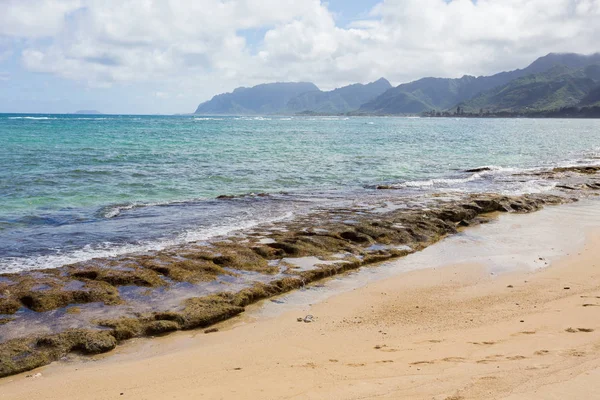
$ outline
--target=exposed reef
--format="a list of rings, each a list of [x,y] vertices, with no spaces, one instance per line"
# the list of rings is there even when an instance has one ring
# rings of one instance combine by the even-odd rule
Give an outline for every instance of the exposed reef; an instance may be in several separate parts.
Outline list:
[[[319,211],[205,242],[197,242],[164,250],[111,258],[96,259],[53,269],[0,275],[0,377],[26,371],[59,359],[71,352],[95,354],[111,351],[119,342],[135,337],[161,335],[174,331],[204,328],[242,313],[246,305],[302,287],[312,282],[369,264],[403,256],[427,247],[461,228],[489,221],[488,214],[499,212],[529,213],[545,206],[575,201],[600,186],[596,177],[600,167],[574,167],[549,170],[540,177],[558,179],[553,193],[510,196],[495,194],[455,194],[431,196],[414,205],[401,199],[382,205],[355,204],[349,207]],[[24,329],[30,319],[52,318],[53,325],[44,330]]]

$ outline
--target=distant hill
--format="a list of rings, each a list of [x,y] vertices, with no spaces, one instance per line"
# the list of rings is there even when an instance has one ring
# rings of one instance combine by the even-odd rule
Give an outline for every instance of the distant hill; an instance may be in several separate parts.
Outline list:
[[[275,83],[263,84],[249,88],[239,88],[230,93],[214,96],[210,101],[200,104],[195,113],[207,115],[224,114],[236,115],[255,114],[284,114],[318,113],[331,114],[344,113],[358,109],[364,103],[376,97],[392,87],[386,79],[382,78],[374,82],[367,84],[355,84],[329,91],[322,91],[315,85],[311,83]]]
[[[589,106],[593,106],[600,107],[600,83],[599,85],[593,88],[581,101],[578,105],[579,106],[584,107]]]
[[[220,94],[199,105],[195,113],[207,115],[222,114],[234,115],[261,114],[301,114],[401,115],[410,114],[444,115],[456,110],[458,105],[467,113],[477,114],[483,109],[493,112],[512,113],[526,111],[542,111],[567,107],[587,107],[600,106],[600,53],[590,55],[551,53],[537,59],[525,68],[491,75],[478,77],[467,75],[460,78],[442,78],[428,77],[394,87],[384,78],[368,84],[355,84],[329,91],[322,91],[312,83],[301,82],[273,83],[263,84],[249,88],[243,87],[236,89],[231,93]]]
[[[225,114],[233,115],[256,114],[273,114],[280,113],[291,99],[306,92],[319,91],[318,87],[311,83],[301,82],[297,83],[293,82],[275,83],[263,84],[249,88],[243,87],[235,89],[234,92],[217,95],[210,100],[199,105],[194,114],[212,115]]]
[[[89,115],[101,115],[102,113],[96,110],[79,110],[74,113],[74,114]]]
[[[383,77],[378,80],[368,84],[355,84],[347,86],[330,91],[320,91],[320,90],[303,93],[290,100],[287,105],[285,111],[289,113],[298,113],[309,112],[331,114],[344,113],[358,109],[363,104],[371,100],[380,95],[393,86]]]
[[[513,80],[506,84],[496,87],[460,104],[465,113],[478,111],[493,112],[543,111],[583,105],[593,105],[600,100],[600,92],[597,87],[600,82],[600,66],[592,66],[577,69],[562,65],[556,65],[544,72],[532,74]]]
[[[358,113],[375,114],[412,114],[432,110],[444,110],[452,107],[490,89],[506,84],[513,80],[529,75],[546,71],[557,65],[573,68],[581,68],[594,64],[600,64],[600,53],[592,55],[566,54],[552,53],[538,59],[525,68],[507,72],[503,72],[490,76],[475,77],[466,75],[461,78],[454,79],[448,78],[425,78],[412,82],[400,85],[385,92],[381,95],[360,107]]]

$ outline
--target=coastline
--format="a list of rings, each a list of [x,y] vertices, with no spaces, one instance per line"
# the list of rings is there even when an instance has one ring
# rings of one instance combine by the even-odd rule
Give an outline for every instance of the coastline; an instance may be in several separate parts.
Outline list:
[[[55,269],[0,275],[0,310],[4,315],[0,325],[0,376],[8,376],[43,366],[76,352],[92,355],[111,351],[119,344],[136,337],[155,336],[177,331],[205,328],[243,313],[247,307],[262,300],[303,288],[310,283],[371,264],[414,254],[465,228],[488,223],[493,213],[510,213],[525,214],[540,210],[546,205],[570,203],[594,194],[600,185],[595,179],[599,166],[576,166],[535,173],[540,179],[552,181],[557,190],[552,193],[512,196],[484,193],[461,195],[444,194],[425,198],[413,203],[402,198],[369,204],[359,203],[343,208],[315,213],[234,236],[148,254],[135,254],[120,258],[96,259]]]
[[[94,362],[75,361],[55,364],[32,372],[0,380],[0,389],[6,399],[65,398],[100,399],[121,397],[156,399],[168,398],[299,398],[425,398],[444,399],[477,398],[547,398],[551,396],[589,398],[596,390],[594,383],[600,375],[600,329],[595,320],[600,304],[600,278],[597,261],[600,256],[600,229],[582,224],[591,214],[581,213],[579,206],[556,206],[525,216],[503,215],[497,223],[472,229],[485,231],[496,225],[522,236],[522,244],[511,253],[517,256],[537,238],[522,226],[537,227],[550,215],[555,215],[555,228],[566,223],[575,228],[561,233],[565,242],[575,241],[553,258],[551,266],[539,269],[523,267],[514,270],[514,261],[507,257],[502,262],[509,272],[491,274],[485,257],[478,263],[460,261],[442,241],[428,248],[448,255],[448,264],[442,268],[426,269],[398,274],[330,297],[305,309],[291,310],[272,318],[250,317],[262,307],[256,304],[246,316],[221,324],[219,332],[207,335],[200,332],[180,333],[167,337],[130,343],[114,354],[94,358]],[[306,312],[316,317],[313,323],[297,323],[296,317]],[[585,232],[585,244],[573,238],[576,227]]]

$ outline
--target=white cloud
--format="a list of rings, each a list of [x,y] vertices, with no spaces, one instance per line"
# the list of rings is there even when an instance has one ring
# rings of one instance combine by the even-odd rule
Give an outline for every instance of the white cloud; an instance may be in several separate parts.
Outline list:
[[[371,14],[371,19],[355,22],[352,29],[341,29],[334,26],[330,15],[319,15],[311,20],[284,24],[267,33],[262,57],[283,66],[277,71],[282,75],[289,73],[296,77],[304,72],[319,82],[341,83],[354,80],[369,80],[383,75],[398,83],[424,76],[459,76],[466,73],[483,74],[520,67],[549,52],[594,52],[600,50],[600,0],[455,0],[451,2],[440,0],[386,0],[375,7]]]
[[[17,38],[26,42],[22,55],[23,65],[30,70],[49,73],[95,86],[123,85],[135,82],[157,82],[155,93],[180,93],[200,100],[237,86],[277,80],[311,80],[325,89],[357,81],[368,81],[384,76],[396,84],[424,76],[459,76],[466,73],[485,74],[524,66],[537,57],[552,51],[594,52],[600,50],[600,0],[452,0],[385,0],[374,8],[369,16],[347,28],[336,27],[334,16],[325,3],[317,0],[162,0],[45,0],[3,0],[2,7],[7,11],[0,14],[0,37]],[[260,43],[249,46],[242,33],[250,28],[266,32]]]
[[[81,0],[0,0],[0,37],[5,36],[29,38],[36,38],[56,35],[62,28],[66,17],[72,12],[81,7]]]

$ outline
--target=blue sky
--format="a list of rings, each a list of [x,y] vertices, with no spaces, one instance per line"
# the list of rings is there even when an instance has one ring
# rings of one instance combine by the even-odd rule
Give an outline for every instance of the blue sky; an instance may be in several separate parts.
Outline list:
[[[597,52],[600,41],[600,0],[387,0],[383,1],[305,0],[202,0],[191,2],[179,0],[1,0],[3,11],[0,15],[0,112],[47,113],[73,112],[80,109],[95,109],[109,113],[183,113],[193,111],[198,104],[221,92],[270,81],[312,81],[324,90],[356,82],[370,82],[382,76],[397,84],[426,76],[460,77],[464,74],[487,74],[525,66],[536,58],[549,52]]]

